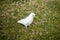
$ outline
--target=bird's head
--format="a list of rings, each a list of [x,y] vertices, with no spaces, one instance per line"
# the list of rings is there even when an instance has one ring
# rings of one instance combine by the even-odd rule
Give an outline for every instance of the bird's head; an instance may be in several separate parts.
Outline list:
[[[35,16],[35,14],[31,12],[31,14],[34,18]]]

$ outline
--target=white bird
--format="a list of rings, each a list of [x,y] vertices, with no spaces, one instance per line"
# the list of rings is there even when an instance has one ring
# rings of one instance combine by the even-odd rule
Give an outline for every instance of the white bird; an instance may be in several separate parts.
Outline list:
[[[35,16],[35,14],[31,12],[31,14],[27,17],[18,21],[18,23],[22,24],[27,28],[28,25],[29,27],[31,23],[32,23]]]

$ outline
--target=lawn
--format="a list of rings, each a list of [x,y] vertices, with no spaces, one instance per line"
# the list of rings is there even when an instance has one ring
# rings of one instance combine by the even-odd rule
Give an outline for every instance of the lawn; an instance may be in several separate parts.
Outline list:
[[[0,0],[0,40],[60,40],[60,0]],[[26,28],[22,25],[17,23],[17,21],[28,16],[31,12],[34,12],[36,14],[36,18],[35,16],[33,23],[29,26],[31,27]]]

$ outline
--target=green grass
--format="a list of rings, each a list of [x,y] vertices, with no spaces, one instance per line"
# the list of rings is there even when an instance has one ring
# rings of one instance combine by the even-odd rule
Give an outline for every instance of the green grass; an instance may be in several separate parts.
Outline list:
[[[27,0],[7,0],[3,1],[5,0],[0,0],[0,40],[60,40],[60,0],[31,0],[33,1]],[[31,26],[26,29],[23,25],[17,23],[17,21],[28,16],[30,13],[30,12],[34,12],[36,14],[36,18],[35,16],[33,23],[30,25]]]

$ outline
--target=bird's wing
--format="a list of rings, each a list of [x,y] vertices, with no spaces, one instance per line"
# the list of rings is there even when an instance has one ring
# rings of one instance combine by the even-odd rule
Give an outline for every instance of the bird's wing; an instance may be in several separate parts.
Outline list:
[[[18,23],[20,23],[24,25],[25,25],[29,22],[30,22],[31,17],[29,16],[25,18],[18,21]]]

